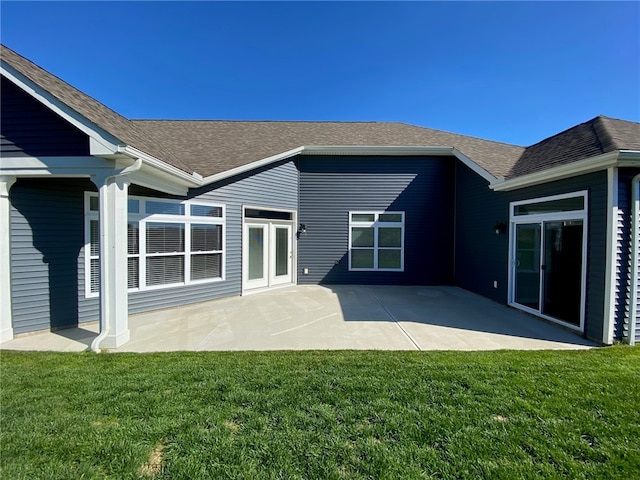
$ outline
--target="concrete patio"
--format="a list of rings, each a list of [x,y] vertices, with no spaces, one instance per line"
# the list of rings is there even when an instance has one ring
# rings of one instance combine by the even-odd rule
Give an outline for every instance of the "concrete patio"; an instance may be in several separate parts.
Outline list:
[[[115,352],[270,350],[342,349],[418,350],[574,349],[597,346],[573,333],[456,287],[346,286],[295,286],[248,295],[207,302],[129,316],[131,340]],[[85,351],[97,334],[98,325],[93,323],[65,330],[28,334],[0,344],[0,349],[22,350]]]

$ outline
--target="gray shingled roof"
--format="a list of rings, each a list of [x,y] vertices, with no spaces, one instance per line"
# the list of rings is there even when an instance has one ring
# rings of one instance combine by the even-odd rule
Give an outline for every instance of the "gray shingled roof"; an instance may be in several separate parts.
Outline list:
[[[190,168],[162,144],[157,144],[153,142],[146,131],[140,131],[134,123],[40,67],[0,43],[0,58],[20,73],[84,117],[96,126],[114,136],[124,145],[128,145],[143,151],[179,168],[191,173]]]
[[[198,173],[207,176],[278,154],[302,146],[438,146],[455,147],[495,176],[505,175],[524,148],[401,123],[385,122],[298,122],[276,121],[204,121],[134,120],[135,125],[162,138],[175,150],[184,155],[185,161]]]
[[[640,150],[640,123],[614,119],[603,116],[599,116],[591,120],[571,128],[527,148],[506,177],[512,178],[570,163],[579,160],[618,150]]]
[[[203,176],[216,174],[303,146],[417,146],[454,147],[495,177],[513,178],[615,150],[640,150],[640,124],[600,116],[526,148],[472,137],[395,122],[321,122],[261,121],[129,120],[19,55],[8,48],[0,45],[0,57],[15,69],[98,127],[108,132],[124,144],[134,147],[187,172],[196,172]]]

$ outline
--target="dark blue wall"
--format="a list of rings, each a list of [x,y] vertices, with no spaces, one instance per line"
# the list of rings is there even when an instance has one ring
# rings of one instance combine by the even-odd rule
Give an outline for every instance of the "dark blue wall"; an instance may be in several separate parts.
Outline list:
[[[77,325],[81,319],[84,302],[80,291],[83,287],[83,254],[84,238],[83,191],[95,189],[88,180],[72,179],[19,179],[10,190],[11,212],[11,285],[13,325],[15,333]]]
[[[362,157],[302,156],[297,160],[300,171],[300,209],[299,222],[307,224],[308,232],[301,235],[298,245],[298,282],[302,284],[401,284],[442,285],[451,284],[453,280],[453,187],[454,163],[451,158],[425,157]],[[373,211],[405,211],[405,272],[348,272],[349,210]],[[309,275],[302,274],[304,267],[309,269]]]
[[[509,240],[508,233],[496,235],[493,227],[500,221],[508,228],[509,216],[509,198],[507,194],[490,190],[489,183],[461,162],[456,162],[455,213],[455,283],[463,288],[502,303],[507,303],[508,289],[508,250]],[[494,281],[498,282],[495,289]]]
[[[0,150],[4,156],[78,156],[89,155],[89,137],[84,134],[3,76],[1,80],[0,123]]]

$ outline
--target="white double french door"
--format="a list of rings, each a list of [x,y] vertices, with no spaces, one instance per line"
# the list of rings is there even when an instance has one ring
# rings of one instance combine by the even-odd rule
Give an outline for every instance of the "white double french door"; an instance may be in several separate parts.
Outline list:
[[[243,290],[263,288],[292,283],[293,277],[292,273],[293,267],[293,248],[292,225],[288,223],[282,223],[271,221],[245,221],[243,236]]]

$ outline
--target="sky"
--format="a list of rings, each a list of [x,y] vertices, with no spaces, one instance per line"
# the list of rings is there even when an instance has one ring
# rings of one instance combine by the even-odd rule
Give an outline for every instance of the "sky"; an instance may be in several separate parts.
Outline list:
[[[112,2],[33,2],[1,0],[0,5],[0,38],[2,43],[126,117],[134,119],[294,120],[339,121],[396,121],[520,145],[530,145],[598,115],[640,122],[640,2],[243,2]]]

